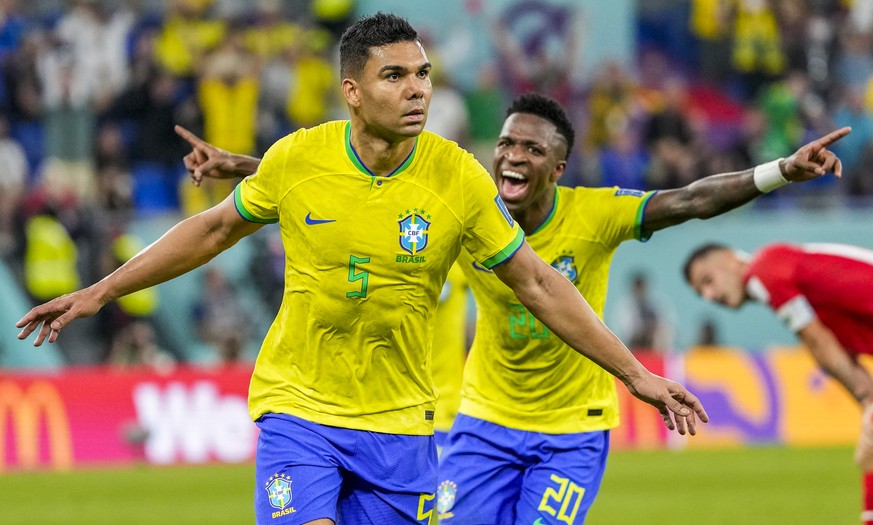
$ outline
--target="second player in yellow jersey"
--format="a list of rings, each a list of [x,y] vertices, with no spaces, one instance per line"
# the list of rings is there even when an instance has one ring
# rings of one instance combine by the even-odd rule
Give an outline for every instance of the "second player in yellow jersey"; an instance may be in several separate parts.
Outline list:
[[[475,338],[466,365],[462,396],[461,413],[512,428],[534,432],[574,433],[613,428],[619,424],[618,405],[614,377],[586,358],[572,351],[521,305],[510,290],[468,254],[462,254],[460,261],[475,296],[478,310]],[[650,193],[609,188],[598,189],[557,187],[553,209],[544,224],[526,238],[536,253],[577,286],[597,315],[603,317],[609,268],[614,252],[623,241],[639,237],[642,210]]]

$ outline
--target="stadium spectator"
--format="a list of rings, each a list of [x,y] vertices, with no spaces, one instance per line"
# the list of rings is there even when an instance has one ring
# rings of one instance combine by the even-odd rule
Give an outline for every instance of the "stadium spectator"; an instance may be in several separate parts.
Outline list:
[[[141,319],[135,319],[113,340],[107,362],[112,367],[127,368],[145,367],[161,374],[168,374],[175,368],[176,360],[172,355],[157,344],[155,331],[153,327],[148,321]]]
[[[297,44],[305,37],[304,28],[287,18],[282,8],[282,0],[257,0],[254,6],[253,21],[245,28],[244,35],[245,47],[255,53],[261,61],[265,63],[283,53],[287,48]]]
[[[100,337],[103,338],[104,346],[100,361],[132,364],[147,361],[161,353],[143,347],[152,343],[155,337],[152,324],[153,316],[159,305],[159,296],[156,287],[150,287],[127,295],[107,305],[100,313]],[[101,264],[101,276],[113,272],[146,246],[136,236],[129,234],[116,234],[102,256]],[[122,231],[124,222],[114,226],[115,231]],[[145,355],[140,356],[140,348],[149,355],[148,360]]]
[[[35,307],[18,322],[21,340],[36,332],[34,345],[53,342],[72,320],[92,315],[110,300],[190,271],[269,222],[280,222],[286,245],[296,248],[286,252],[286,297],[256,362],[249,399],[250,411],[260,428],[256,467],[258,486],[255,505],[258,523],[270,523],[276,512],[313,524],[370,522],[373,515],[383,522],[412,522],[433,516],[437,456],[432,435],[435,397],[430,376],[430,345],[433,315],[446,274],[462,246],[512,288],[527,308],[576,350],[623,380],[632,394],[658,408],[668,429],[696,433],[696,418],[708,419],[698,400],[679,384],[649,373],[602,323],[573,286],[534,254],[514,220],[508,215],[487,172],[472,157],[451,142],[423,131],[430,96],[429,63],[414,29],[400,17],[380,13],[357,21],[344,34],[340,45],[342,86],[351,121],[335,121],[290,135],[272,147],[254,175],[246,178],[224,202],[179,224],[115,272],[94,285]],[[295,505],[289,504],[292,478]],[[354,457],[343,451],[353,445]],[[383,260],[386,250],[396,254]]]
[[[616,135],[629,133],[633,128],[633,124],[639,117],[639,110],[636,95],[637,85],[631,74],[620,64],[616,62],[608,62],[601,67],[593,81],[587,99],[588,113],[587,132],[585,142],[586,146],[596,152],[609,142],[610,138]]]
[[[673,350],[673,332],[671,308],[666,301],[654,298],[651,292],[649,284],[649,276],[640,270],[631,275],[630,286],[630,293],[620,301],[617,307],[614,328],[616,332],[626,345],[633,350],[652,350],[666,353]]]
[[[470,133],[470,119],[463,95],[451,82],[446,73],[437,71],[432,76],[433,90],[432,105],[440,110],[429,115],[426,129],[432,132],[456,142],[463,148],[468,149]]]
[[[703,298],[735,310],[750,301],[768,305],[785,325],[797,335],[820,367],[829,375],[838,381],[861,406],[863,415],[855,460],[863,472],[862,487],[863,499],[862,522],[866,525],[873,525],[873,377],[858,360],[860,354],[873,354],[873,251],[855,246],[832,244],[801,244],[774,243],[764,246],[751,255],[717,243],[701,245],[687,257],[684,267],[684,275],[689,285]]]
[[[744,97],[749,99],[755,97],[762,86],[774,80],[784,71],[787,61],[781,46],[782,33],[780,29],[774,8],[776,0],[738,0],[734,5],[732,32],[732,62],[736,71],[740,73]]]
[[[164,20],[157,31],[154,46],[154,55],[158,65],[186,83],[193,80],[196,70],[195,66],[205,52],[215,46],[223,39],[226,29],[226,21],[206,18],[210,0],[168,0]]]
[[[23,36],[19,48],[8,57],[3,69],[8,101],[11,135],[24,147],[31,175],[38,169],[44,156],[44,134],[41,121],[43,112],[42,93],[43,89],[37,64],[46,40],[45,32],[35,30]]]
[[[726,81],[730,76],[732,69],[730,59],[730,49],[731,45],[730,32],[731,9],[730,3],[723,0],[692,0],[690,5],[689,24],[692,33],[697,40],[697,66],[702,81],[716,86]]]
[[[292,48],[294,55],[291,59],[293,66],[292,78],[294,80],[285,103],[286,112],[294,127],[309,127],[325,120],[332,116],[333,108],[336,104],[336,79],[329,54],[330,46],[329,33],[323,30],[310,30],[296,48]]]
[[[696,339],[694,344],[699,347],[710,347],[719,346],[721,343],[718,326],[715,320],[711,318],[706,318],[700,322]]]
[[[201,339],[213,347],[218,362],[224,364],[238,362],[242,357],[248,338],[248,327],[251,322],[233,287],[221,269],[216,266],[208,266],[203,273],[203,282],[201,295],[193,307],[192,320]]]
[[[184,152],[183,146],[167,133],[176,121],[190,124],[195,120],[191,97],[186,97],[184,88],[180,80],[169,72],[155,65],[150,65],[146,76],[138,83],[132,84],[114,100],[112,105],[103,116],[105,124],[114,124],[127,131],[126,145],[129,152],[131,166],[133,207],[137,215],[142,216],[157,213],[175,212],[179,210],[178,182],[183,171],[178,159]]]
[[[98,129],[95,145],[95,161],[97,173],[97,196],[96,205],[100,213],[110,216],[110,222],[114,224],[127,224],[131,218],[133,206],[133,189],[129,158],[120,127],[113,123],[108,123]]]
[[[597,493],[607,452],[608,429],[617,425],[617,407],[613,379],[603,370],[578,357],[531,316],[510,291],[463,251],[458,262],[466,274],[478,306],[476,334],[464,373],[461,408],[441,458],[437,506],[441,521],[516,523],[548,518],[538,513],[538,505],[553,481],[542,473],[560,472],[562,477],[584,483],[584,501],[580,500],[575,516],[583,519]],[[556,102],[535,93],[519,97],[510,108],[495,149],[493,175],[510,213],[527,232],[530,243],[588,298],[598,316],[603,312],[610,258],[621,242],[630,238],[647,239],[654,231],[695,218],[706,218],[738,206],[773,188],[778,163],[771,163],[769,174],[753,170],[710,177],[683,189],[655,193],[613,188],[556,188],[575,136],[567,114]],[[195,148],[185,161],[195,182],[204,175],[230,177],[255,171],[258,159],[233,155],[203,143],[183,130],[178,130]],[[822,147],[849,132],[845,128],[796,152],[785,164],[786,172],[799,180],[823,175],[816,170],[837,168],[836,158]],[[536,450],[518,450],[517,442],[529,440],[532,448],[549,447],[549,457],[538,457]],[[517,387],[532,384],[554,385],[546,393]],[[566,414],[588,414],[586,419],[568,418]],[[820,159],[821,165],[807,163],[809,158]],[[579,456],[580,448],[591,453]]]
[[[28,173],[28,167],[25,153],[20,144],[9,136],[9,121],[4,115],[0,115],[0,166],[4,167],[0,171],[0,259],[9,261],[17,249],[15,226],[16,222],[16,217],[20,212],[21,200],[27,187]]]
[[[203,56],[197,81],[197,99],[203,116],[204,136],[219,147],[247,154],[255,153],[256,143],[256,126],[261,66],[257,56],[245,47],[243,28],[232,25],[228,30],[226,38]],[[210,180],[201,191],[187,191],[190,185],[183,186],[183,211],[189,216],[213,206],[225,198],[233,190],[228,181]]]

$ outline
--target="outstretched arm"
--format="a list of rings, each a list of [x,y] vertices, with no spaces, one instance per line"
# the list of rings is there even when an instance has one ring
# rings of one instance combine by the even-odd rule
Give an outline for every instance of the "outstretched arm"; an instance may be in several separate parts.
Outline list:
[[[643,234],[647,235],[659,230],[682,223],[693,218],[706,219],[719,215],[744,204],[772,189],[775,184],[767,184],[776,176],[776,185],[780,182],[774,170],[768,174],[763,166],[742,171],[709,176],[677,189],[660,191],[653,195],[646,206],[642,227]],[[839,178],[842,174],[842,166],[840,161],[827,147],[851,132],[851,128],[845,126],[803,146],[790,156],[777,162],[779,171],[786,182],[800,182],[820,177],[832,172]]]
[[[182,126],[176,125],[174,129],[178,135],[187,141],[193,150],[182,159],[194,185],[199,186],[204,177],[221,179],[245,177],[252,174],[256,171],[261,159],[254,157],[229,153],[206,142]]]
[[[232,195],[216,206],[189,218],[176,225],[156,241],[108,276],[93,285],[73,293],[62,296],[32,309],[15,325],[22,330],[17,338],[24,340],[34,331],[38,331],[33,345],[40,346],[47,338],[50,343],[55,342],[60,331],[74,319],[93,315],[108,302],[128,294],[169,280],[204,264],[220,253],[233,245],[243,237],[254,232],[262,225],[246,221],[237,213]]]
[[[826,373],[841,383],[846,390],[862,405],[873,402],[873,378],[867,370],[847,353],[837,339],[833,332],[819,320],[814,320],[798,332],[799,337],[818,363]]]
[[[846,390],[861,404],[862,414],[861,431],[854,455],[855,463],[866,472],[873,470],[873,378],[864,366],[850,356],[836,338],[832,331],[820,321],[816,319],[799,331],[798,334],[804,344],[810,351],[816,361],[829,375],[841,383]]]
[[[574,286],[568,280],[537,256],[526,241],[513,257],[494,268],[495,274],[512,289],[525,307],[559,337],[575,350],[588,358],[621,380],[633,395],[657,408],[669,429],[678,429],[680,434],[696,434],[695,414],[704,422],[708,421],[708,417],[699,400],[681,385],[653,374],[647,370],[603,323]]]

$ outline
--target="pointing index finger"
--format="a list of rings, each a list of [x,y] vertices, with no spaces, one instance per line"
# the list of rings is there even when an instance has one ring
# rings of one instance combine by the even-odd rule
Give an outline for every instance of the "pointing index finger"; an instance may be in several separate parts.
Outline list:
[[[832,131],[823,137],[815,141],[818,146],[826,147],[834,143],[847,135],[851,132],[852,128],[850,127],[844,127],[837,130]]]
[[[182,138],[188,142],[195,148],[206,148],[206,143],[196,135],[177,123],[174,127],[175,132]]]

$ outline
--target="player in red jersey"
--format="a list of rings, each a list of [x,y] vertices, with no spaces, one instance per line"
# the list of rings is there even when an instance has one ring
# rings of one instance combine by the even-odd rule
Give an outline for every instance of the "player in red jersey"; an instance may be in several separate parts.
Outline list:
[[[768,305],[800,339],[826,373],[838,380],[863,407],[862,427],[855,458],[863,473],[863,504],[862,521],[864,525],[873,525],[873,377],[858,361],[858,354],[873,354],[873,250],[842,244],[773,244],[766,246],[751,256],[720,244],[702,245],[690,255],[684,266],[684,276],[693,289],[705,299],[730,308],[738,308],[748,301],[757,301]]]

